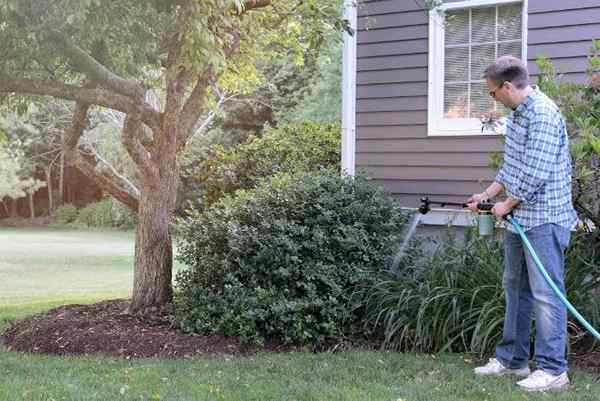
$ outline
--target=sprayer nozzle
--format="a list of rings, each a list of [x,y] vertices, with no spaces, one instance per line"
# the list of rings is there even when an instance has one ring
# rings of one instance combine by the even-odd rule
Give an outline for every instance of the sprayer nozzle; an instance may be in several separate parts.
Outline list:
[[[420,213],[424,215],[428,213],[431,210],[430,205],[430,201],[428,197],[425,197],[421,198],[421,205],[418,210],[419,212]]]

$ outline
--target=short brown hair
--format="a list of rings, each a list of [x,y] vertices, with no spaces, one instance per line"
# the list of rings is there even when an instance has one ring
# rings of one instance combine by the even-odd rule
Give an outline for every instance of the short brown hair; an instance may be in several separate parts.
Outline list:
[[[510,82],[515,85],[518,89],[524,89],[529,83],[529,75],[526,64],[520,59],[510,55],[506,55],[499,58],[492,64],[485,69],[483,76],[484,79],[489,79],[499,85],[505,82]]]

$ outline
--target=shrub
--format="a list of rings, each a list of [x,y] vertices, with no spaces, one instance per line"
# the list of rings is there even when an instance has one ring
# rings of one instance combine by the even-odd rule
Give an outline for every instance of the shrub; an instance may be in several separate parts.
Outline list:
[[[206,208],[217,201],[226,194],[230,194],[239,189],[252,189],[263,178],[270,177],[278,173],[315,172],[322,168],[339,168],[341,154],[340,145],[340,124],[321,124],[306,122],[288,124],[275,128],[267,128],[262,137],[251,136],[246,142],[227,149],[220,145],[213,146],[204,160],[190,172],[185,173],[184,180],[187,186],[196,188],[195,192],[200,193],[201,204]]]
[[[573,199],[574,205],[580,217],[596,227],[600,227],[600,164],[600,41],[595,41],[591,50],[588,69],[589,81],[584,84],[575,84],[562,81],[556,69],[548,59],[538,59],[541,74],[538,80],[539,87],[555,100],[560,107],[565,117],[571,139],[571,151],[573,162]]]
[[[79,212],[75,205],[69,204],[64,205],[60,206],[55,210],[54,215],[55,220],[56,224],[61,225],[65,225],[74,221],[77,219]]]
[[[447,238],[430,259],[425,261],[424,268],[399,279],[381,271],[376,283],[365,290],[367,317],[366,322],[368,329],[382,332],[386,346],[390,348],[423,352],[438,352],[442,351],[473,352],[481,356],[492,353],[502,334],[504,315],[504,295],[502,287],[503,261],[503,245],[501,241],[471,235],[464,245],[457,245],[451,238]],[[598,233],[590,234],[580,233],[574,237],[567,255],[566,286],[569,300],[596,328],[600,322],[600,303],[596,296],[600,283],[600,238]],[[571,317],[571,333],[579,334],[578,323]]]
[[[240,337],[245,341],[259,343],[268,338],[277,338],[285,343],[320,344],[326,337],[352,335],[359,326],[361,312],[353,306],[352,295],[356,285],[369,279],[368,272],[386,265],[392,248],[398,241],[406,218],[397,202],[363,177],[352,178],[342,177],[336,171],[325,171],[317,174],[297,173],[292,175],[282,174],[265,181],[254,190],[240,191],[234,196],[225,198],[204,213],[191,212],[190,217],[180,220],[179,260],[188,267],[177,275],[176,316],[182,328],[189,332],[217,332]]]
[[[79,227],[108,228],[114,227],[127,228],[133,228],[137,222],[137,216],[129,208],[112,198],[104,198],[103,200],[89,204],[80,210],[78,217],[73,223],[74,226]]]

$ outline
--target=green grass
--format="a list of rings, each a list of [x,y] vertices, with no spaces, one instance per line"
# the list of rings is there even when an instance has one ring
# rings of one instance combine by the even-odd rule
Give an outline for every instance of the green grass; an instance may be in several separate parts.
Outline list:
[[[100,357],[66,357],[18,354],[0,347],[0,401],[125,400],[195,400],[299,400],[325,401],[334,400],[475,401],[552,400],[571,401],[596,400],[600,390],[599,378],[575,369],[571,374],[573,386],[568,392],[560,394],[526,394],[517,389],[513,378],[475,378],[471,371],[477,362],[464,355],[448,354],[435,356],[427,355],[358,351],[330,354],[293,353],[287,354],[260,354],[252,357],[210,356],[181,360],[129,360]],[[131,233],[0,229],[0,331],[13,320],[66,303],[89,303],[104,299],[127,296],[130,290],[133,247],[133,237]]]

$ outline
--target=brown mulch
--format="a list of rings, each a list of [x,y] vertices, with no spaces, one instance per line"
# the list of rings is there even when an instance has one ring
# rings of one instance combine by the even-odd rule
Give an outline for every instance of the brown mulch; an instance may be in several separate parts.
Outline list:
[[[143,317],[132,315],[126,312],[129,302],[125,300],[110,300],[91,305],[67,305],[16,322],[0,336],[0,341],[11,350],[30,353],[55,354],[62,355],[71,354],[100,354],[130,358],[182,358],[205,354],[252,354],[256,349],[242,344],[238,339],[216,334],[186,334],[174,327],[168,313],[155,310]],[[296,348],[281,346],[272,342],[267,344],[260,351],[292,351]]]
[[[571,357],[570,363],[573,366],[587,370],[600,375],[600,347],[597,341],[595,341],[590,334],[586,334],[586,336],[575,344],[574,344],[570,353]]]
[[[129,304],[129,300],[112,300],[90,305],[67,305],[16,322],[0,336],[0,341],[11,350],[30,353],[55,354],[62,355],[71,354],[101,354],[129,358],[184,358],[196,355],[250,355],[259,349],[240,343],[238,339],[216,334],[185,334],[173,325],[168,310],[149,310],[143,317],[126,313]],[[571,365],[600,375],[600,349],[589,335],[576,343],[571,350]],[[261,351],[274,352],[287,352],[296,351],[301,348],[280,345],[275,342],[267,342]],[[341,343],[337,340],[321,349],[330,351],[350,349],[351,345]]]

